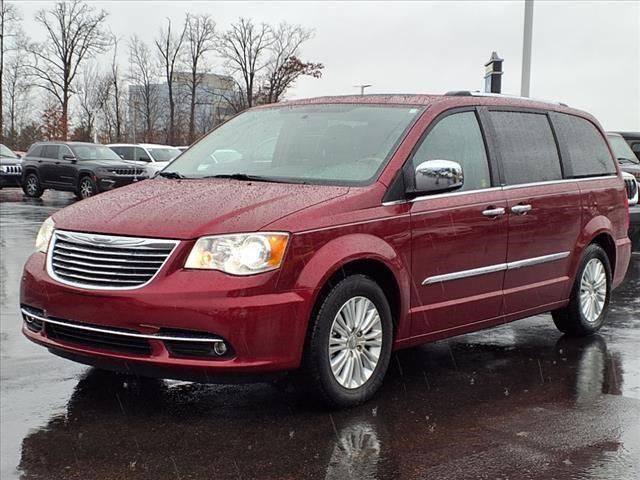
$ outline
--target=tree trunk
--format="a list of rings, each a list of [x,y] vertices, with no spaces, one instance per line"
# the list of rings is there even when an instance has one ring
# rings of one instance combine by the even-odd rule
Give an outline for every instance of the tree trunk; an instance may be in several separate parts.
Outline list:
[[[68,139],[68,106],[69,100],[67,92],[64,92],[63,95],[62,111],[61,120],[61,133],[62,139],[60,140],[67,141]]]
[[[191,97],[190,110],[189,126],[188,143],[191,144],[195,139],[195,115],[196,95],[197,83],[196,85],[197,77],[197,68],[195,62],[192,71]]]

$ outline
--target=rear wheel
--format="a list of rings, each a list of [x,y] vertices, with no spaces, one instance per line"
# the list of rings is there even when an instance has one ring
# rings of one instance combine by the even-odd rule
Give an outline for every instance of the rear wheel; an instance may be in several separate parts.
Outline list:
[[[392,345],[393,328],[390,307],[382,289],[371,279],[363,275],[353,275],[343,280],[334,287],[324,299],[313,320],[303,362],[304,380],[309,388],[330,406],[343,407],[354,406],[371,398],[381,385],[389,363]]]
[[[93,196],[98,193],[96,184],[90,176],[81,177],[77,187],[76,193],[76,197],[81,200]]]
[[[26,174],[23,182],[22,187],[24,193],[27,197],[36,198],[41,197],[44,191],[40,183],[39,178],[37,174],[33,172]]]
[[[597,245],[593,244],[587,247],[580,263],[568,306],[551,313],[556,327],[563,333],[580,336],[589,335],[598,331],[604,324],[610,298],[612,276],[609,260],[603,249]]]

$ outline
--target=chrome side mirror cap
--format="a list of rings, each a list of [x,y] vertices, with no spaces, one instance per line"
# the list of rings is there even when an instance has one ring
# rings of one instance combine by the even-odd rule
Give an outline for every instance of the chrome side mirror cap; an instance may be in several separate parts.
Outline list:
[[[423,162],[418,165],[415,170],[415,193],[426,193],[445,192],[461,188],[464,182],[463,167],[456,161],[436,159]]]

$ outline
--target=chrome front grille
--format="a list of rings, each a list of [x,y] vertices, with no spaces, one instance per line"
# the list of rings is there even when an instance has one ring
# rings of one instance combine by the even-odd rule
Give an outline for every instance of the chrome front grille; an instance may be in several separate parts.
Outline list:
[[[114,168],[109,170],[112,174],[120,176],[142,176],[146,172],[144,168],[130,167],[125,168]]]
[[[21,174],[22,172],[22,166],[20,165],[5,165],[3,169],[4,173],[8,174],[17,175]]]
[[[49,250],[48,261],[48,269],[51,276],[62,283],[90,289],[128,289],[141,287],[152,280],[167,260],[178,242],[174,240],[153,239],[103,235],[61,231],[55,231]]]

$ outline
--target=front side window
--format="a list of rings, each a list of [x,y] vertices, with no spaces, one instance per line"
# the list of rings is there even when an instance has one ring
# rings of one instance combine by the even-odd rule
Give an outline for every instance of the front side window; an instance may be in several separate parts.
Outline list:
[[[175,173],[188,178],[203,178],[233,176],[254,177],[265,180],[299,183],[356,185],[369,183],[375,179],[388,160],[405,133],[422,111],[420,107],[347,104],[321,104],[275,107],[247,111],[219,127],[187,150],[162,172]]]
[[[458,162],[463,168],[464,180],[461,190],[476,190],[490,187],[491,183],[490,172],[483,138],[475,112],[462,112],[449,115],[437,123],[424,139],[412,159],[414,170],[420,163],[430,160],[449,160]]]
[[[553,134],[546,114],[502,111],[490,111],[490,117],[495,129],[497,147],[500,153],[505,181],[507,185],[514,185],[563,179],[559,155]]]
[[[553,124],[560,143],[565,145],[568,158],[563,158],[566,174],[571,178],[616,174],[614,161],[604,139],[597,128],[586,119],[566,114],[554,114],[552,118]]]
[[[140,161],[151,162],[151,159],[147,153],[145,149],[139,147],[135,147],[135,151],[134,158],[135,160]]]

